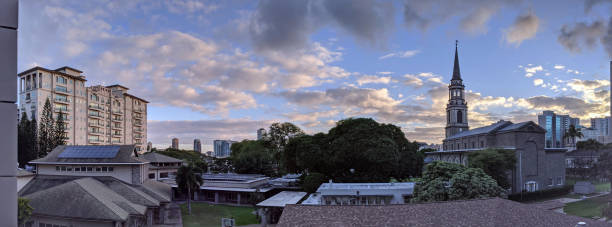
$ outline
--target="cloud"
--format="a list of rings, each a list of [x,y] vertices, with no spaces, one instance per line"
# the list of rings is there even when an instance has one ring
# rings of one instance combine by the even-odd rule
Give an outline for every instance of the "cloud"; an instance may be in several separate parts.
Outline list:
[[[364,75],[357,80],[357,82],[360,86],[364,84],[373,83],[388,84],[390,81],[391,83],[391,77],[387,76],[388,77],[381,77],[366,75]]]
[[[588,116],[588,114],[598,113],[602,112],[602,108],[606,112],[606,108],[598,103],[588,103],[581,99],[573,97],[564,96],[554,97],[540,96],[537,96],[524,99],[530,106],[532,108],[545,109],[549,109],[560,112],[568,113],[574,116]]]
[[[510,44],[514,44],[518,46],[525,40],[533,38],[536,34],[538,30],[539,24],[539,19],[531,10],[529,12],[523,15],[518,16],[515,20],[512,26],[505,30],[505,37],[506,41]]]
[[[379,57],[379,60],[381,60],[393,57],[406,58],[412,57],[420,52],[419,50],[406,50],[408,51],[403,51],[390,53]]]
[[[561,65],[556,65],[555,64],[554,69],[561,69],[559,70],[564,69],[565,69],[565,66]]]
[[[405,85],[411,86],[417,88],[423,86],[423,80],[420,78],[414,75],[410,74],[405,74],[404,77],[406,79],[404,82]]]
[[[373,46],[385,46],[387,37],[394,28],[394,11],[393,4],[389,2],[369,1],[362,1],[358,5],[349,0],[323,1],[295,1],[273,0],[264,0],[259,2],[256,10],[251,18],[249,31],[251,39],[258,50],[276,50],[293,51],[298,50],[307,45],[309,35],[324,26],[336,26],[354,37],[359,41],[363,41]]]
[[[539,86],[543,84],[543,80],[541,79],[535,79],[534,81],[533,79],[533,83],[535,86]]]
[[[524,69],[525,73],[525,77],[529,77],[527,78],[534,76],[537,72],[542,71],[543,71],[543,67],[540,65],[536,66],[528,67],[524,67],[520,66]]]
[[[451,18],[459,17],[461,30],[470,33],[483,33],[487,30],[486,25],[491,17],[504,6],[515,5],[522,1],[516,0],[433,0],[429,1],[413,0],[407,0],[404,4],[404,23],[409,28],[416,27],[422,30],[425,30],[434,24],[441,23]]]
[[[605,33],[606,29],[606,24],[602,21],[596,21],[590,24],[588,24],[583,22],[577,23],[573,26],[563,25],[558,36],[558,42],[568,50],[577,53],[581,52],[585,45],[588,48],[593,48],[602,37]]]

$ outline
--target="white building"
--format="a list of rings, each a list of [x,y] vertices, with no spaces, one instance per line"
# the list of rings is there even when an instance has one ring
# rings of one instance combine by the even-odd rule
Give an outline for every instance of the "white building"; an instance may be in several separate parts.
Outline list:
[[[67,145],[104,145],[115,144],[119,145],[134,144],[139,152],[143,152],[147,149],[144,144],[147,139],[147,101],[143,99],[127,93],[128,88],[120,85],[103,86],[97,85],[86,87],[86,80],[81,71],[70,67],[66,66],[52,70],[41,67],[34,67],[18,74],[19,80],[19,115],[26,114],[30,119],[34,118],[39,122],[47,98],[50,102],[55,120],[61,112],[66,125]]]
[[[400,204],[407,203],[412,196],[414,191],[414,183],[410,182],[388,183],[335,183],[330,180],[330,182],[321,184],[316,193],[314,193],[305,201],[301,204],[326,205],[377,205]]]

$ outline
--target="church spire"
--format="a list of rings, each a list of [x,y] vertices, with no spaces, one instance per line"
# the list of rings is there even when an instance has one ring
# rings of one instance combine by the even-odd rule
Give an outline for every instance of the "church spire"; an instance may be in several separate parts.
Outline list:
[[[462,80],[461,77],[459,65],[458,54],[457,45],[458,47],[458,40],[456,40],[456,46],[455,53],[454,66],[453,71],[452,80]]]

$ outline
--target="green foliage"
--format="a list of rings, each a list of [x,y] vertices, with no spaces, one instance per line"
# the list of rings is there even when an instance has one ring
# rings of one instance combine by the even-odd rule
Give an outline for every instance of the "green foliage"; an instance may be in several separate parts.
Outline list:
[[[304,135],[304,132],[297,126],[293,124],[288,122],[282,123],[273,123],[270,127],[263,140],[266,144],[266,146],[272,149],[276,161],[280,161],[281,154],[284,149],[285,145],[287,144],[290,139],[299,136]]]
[[[19,225],[21,225],[28,221],[31,216],[33,209],[29,204],[29,200],[25,198],[19,197],[18,200],[18,221]]]
[[[572,190],[573,189],[573,185],[565,185],[562,187],[558,188],[554,188],[545,190],[541,190],[533,192],[526,192],[516,193],[508,195],[508,199],[521,202],[539,200],[545,200],[549,198],[553,198],[569,194]]]
[[[189,214],[191,214],[191,197],[193,191],[199,190],[200,185],[202,185],[203,180],[200,174],[196,174],[203,171],[197,167],[190,165],[184,165],[178,168],[176,178],[176,182],[179,191],[187,193],[187,195]]]
[[[612,188],[612,152],[603,152],[600,156],[598,160],[595,164],[595,169],[596,173],[599,178],[607,179],[611,186]]]
[[[576,145],[577,149],[584,150],[591,150],[598,151],[604,147],[604,145],[596,140],[592,139],[587,139],[589,140],[577,142]]]
[[[31,122],[28,118],[26,113],[24,112],[18,125],[18,162],[21,167],[25,165],[30,161],[35,159],[38,157],[37,126],[35,118]]]
[[[288,172],[318,172],[338,182],[388,182],[391,177],[402,179],[419,175],[423,164],[423,154],[417,152],[418,145],[408,141],[399,127],[389,124],[381,124],[369,118],[350,118],[339,121],[335,127],[329,130],[328,134],[321,133],[313,135],[304,135],[290,139],[282,155],[283,168]]]
[[[304,190],[305,191],[309,193],[313,193],[317,190],[320,185],[328,180],[323,174],[314,172],[309,174],[304,177],[303,181],[302,186]]]
[[[155,152],[164,155],[185,161],[185,163],[186,163],[195,167],[197,167],[198,171],[205,172],[207,171],[208,167],[207,163],[201,158],[201,154],[197,152],[189,150],[180,150],[168,148],[168,149],[161,151],[163,150],[152,149],[151,153],[152,152]]]
[[[47,98],[45,103],[43,109],[41,116],[39,126],[38,134],[39,152],[38,157],[43,157],[47,155],[51,151],[55,148],[54,143],[55,122],[53,118],[53,114],[51,105],[49,99]]]
[[[425,170],[420,181],[417,181],[417,185],[414,192],[414,196],[413,200],[417,202],[447,201],[452,200],[460,200],[500,196],[502,192],[502,188],[498,186],[494,179],[484,173],[483,169],[475,168],[468,168],[459,164],[443,162],[433,162],[425,167]]]
[[[65,145],[68,138],[66,136],[66,126],[64,122],[64,114],[60,112],[58,115],[55,126],[53,130],[53,135],[52,139],[53,143],[53,148],[54,148],[61,145]]]
[[[482,151],[470,152],[469,157],[468,166],[474,168],[478,168],[482,169],[485,173],[493,178],[497,183],[497,184],[503,188],[507,188],[511,187],[511,183],[509,179],[509,175],[515,167],[516,163],[516,157],[514,151],[510,150],[491,149],[481,150]]]
[[[244,140],[240,142],[232,144],[231,149],[230,159],[236,173],[251,173],[262,174],[270,176],[274,173],[273,165],[274,161],[271,149],[266,147],[263,141],[257,140]]]

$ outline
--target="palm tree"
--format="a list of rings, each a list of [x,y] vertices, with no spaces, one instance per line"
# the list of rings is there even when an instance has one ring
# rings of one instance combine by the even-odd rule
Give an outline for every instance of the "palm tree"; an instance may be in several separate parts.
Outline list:
[[[203,180],[201,176],[201,172],[198,167],[196,167],[191,164],[187,165],[184,165],[179,168],[177,172],[176,178],[176,182],[180,191],[187,193],[188,209],[190,216],[191,214],[191,199],[192,191],[199,190],[199,186],[203,184]]]
[[[577,138],[582,138],[583,136],[581,129],[575,129],[577,128],[573,125],[570,125],[569,129],[566,132],[564,136],[565,138],[569,138],[571,139],[571,143],[575,148],[576,141],[575,141],[577,136]]]

